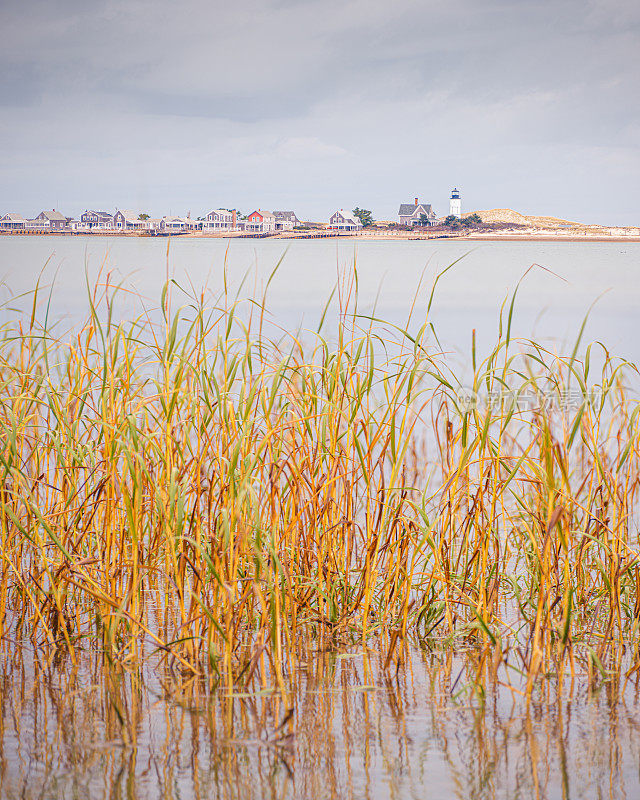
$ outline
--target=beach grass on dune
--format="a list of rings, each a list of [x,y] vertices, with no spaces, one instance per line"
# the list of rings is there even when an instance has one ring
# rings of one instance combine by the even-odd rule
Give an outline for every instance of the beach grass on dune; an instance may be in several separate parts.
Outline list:
[[[441,352],[430,318],[434,292],[415,307],[405,330],[358,312],[355,274],[348,274],[337,288],[338,315],[328,314],[318,332],[286,333],[270,323],[266,301],[184,294],[168,281],[158,314],[120,323],[114,312],[118,290],[98,284],[88,293],[87,322],[61,337],[41,316],[37,291],[31,314],[5,324],[0,342],[0,623],[4,644],[28,640],[76,663],[88,649],[125,664],[155,658],[182,675],[202,675],[227,685],[266,682],[284,688],[291,662],[302,643],[337,649],[358,641],[382,648],[385,669],[398,670],[407,641],[431,646],[479,648],[477,680],[515,651],[528,690],[548,671],[574,670],[577,652],[596,673],[626,649],[629,670],[637,668],[640,568],[637,537],[639,468],[638,407],[623,381],[635,368],[612,357],[603,347],[576,342],[565,354],[511,336],[516,295],[501,311],[496,347],[484,355],[472,350],[467,403],[449,359]]]

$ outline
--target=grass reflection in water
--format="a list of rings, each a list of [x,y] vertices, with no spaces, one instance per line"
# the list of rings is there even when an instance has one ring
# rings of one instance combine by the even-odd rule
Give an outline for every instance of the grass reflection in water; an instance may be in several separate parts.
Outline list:
[[[566,355],[511,337],[514,300],[502,310],[497,346],[484,357],[472,350],[473,376],[464,391],[430,326],[432,290],[403,330],[358,312],[355,274],[340,281],[335,330],[294,336],[270,328],[264,300],[184,294],[184,306],[172,312],[170,282],[164,290],[158,319],[147,313],[127,324],[116,321],[114,290],[100,285],[93,290],[86,325],[64,337],[38,318],[38,292],[30,316],[6,323],[0,343],[2,705],[0,791],[6,797],[481,797],[628,797],[638,786],[637,690],[640,564],[637,545],[639,409],[624,383],[635,367],[617,361],[603,347],[577,345]]]

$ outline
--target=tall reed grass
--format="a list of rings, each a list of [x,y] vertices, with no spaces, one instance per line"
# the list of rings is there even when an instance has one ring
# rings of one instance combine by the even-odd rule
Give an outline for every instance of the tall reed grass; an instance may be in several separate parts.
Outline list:
[[[471,404],[461,397],[461,383],[439,346],[431,318],[434,295],[414,308],[404,329],[358,312],[356,273],[344,277],[338,288],[336,323],[328,310],[318,332],[285,333],[269,323],[266,302],[222,295],[215,303],[194,292],[176,309],[177,286],[168,281],[161,299],[161,316],[121,321],[115,312],[118,290],[99,282],[88,294],[87,321],[63,338],[39,318],[37,290],[30,318],[5,324],[0,343],[0,629],[5,643],[29,639],[55,656],[75,663],[88,648],[124,665],[156,657],[177,677],[204,676],[215,685],[262,683],[283,688],[302,646],[333,650],[357,641],[382,647],[385,670],[399,670],[407,641],[429,646],[478,647],[477,682],[511,657],[530,693],[538,675],[575,668],[574,653],[579,644],[589,672],[606,674],[608,661],[626,650],[631,672],[637,668],[640,573],[637,534],[639,459],[638,405],[625,389],[624,377],[635,370],[598,346],[577,344],[565,355],[511,336],[516,294],[500,314],[497,344],[484,356],[472,346]]]

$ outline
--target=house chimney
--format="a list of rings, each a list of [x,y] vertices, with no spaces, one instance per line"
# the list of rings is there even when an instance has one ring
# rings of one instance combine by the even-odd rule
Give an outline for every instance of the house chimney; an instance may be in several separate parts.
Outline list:
[[[418,206],[419,202],[418,204],[418,197],[415,197],[415,201],[414,205],[417,206]]]
[[[232,227],[234,228],[236,227],[237,217],[237,212],[234,208],[231,213],[232,213]]]

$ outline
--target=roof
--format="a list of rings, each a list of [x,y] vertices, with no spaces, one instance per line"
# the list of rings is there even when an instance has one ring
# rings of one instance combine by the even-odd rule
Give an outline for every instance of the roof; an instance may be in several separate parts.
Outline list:
[[[274,211],[273,214],[277,220],[281,220],[285,219],[290,220],[293,218],[298,219],[294,211]]]
[[[130,210],[119,210],[115,213],[120,213],[127,221],[138,222],[143,222],[139,219],[139,215],[135,212]]]
[[[432,213],[432,208],[431,204],[421,203],[417,205],[413,204],[401,204],[398,212],[399,216],[410,216],[414,214],[418,209],[423,209],[423,213],[428,214]]]
[[[67,217],[59,212],[54,210],[50,211],[42,211],[40,214],[50,221],[60,221],[67,222]]]
[[[275,219],[275,215],[271,212],[258,209],[257,211],[253,211],[249,216],[256,213],[260,215],[265,219]]]
[[[21,214],[14,212],[9,212],[0,218],[7,221],[12,221],[16,222],[25,221]]]
[[[105,211],[93,210],[86,210],[83,215],[86,214],[90,214],[95,215],[102,218],[107,218],[112,219],[114,215],[109,212]]]
[[[331,216],[335,216],[336,214],[340,214],[346,222],[349,222],[356,225],[361,225],[361,221],[352,214],[342,210],[338,210]]]

